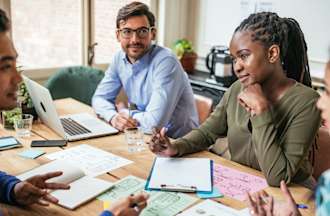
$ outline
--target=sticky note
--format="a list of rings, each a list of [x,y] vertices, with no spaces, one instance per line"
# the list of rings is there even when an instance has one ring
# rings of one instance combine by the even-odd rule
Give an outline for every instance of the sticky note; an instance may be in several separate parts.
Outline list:
[[[110,201],[104,201],[103,204],[103,209],[105,210],[109,209],[110,205]]]
[[[27,150],[22,152],[21,152],[17,155],[27,158],[34,159],[44,154],[45,154],[45,152],[41,150]]]
[[[213,191],[211,192],[197,192],[197,196],[202,199],[213,198],[217,198],[225,196],[216,188],[213,188]]]

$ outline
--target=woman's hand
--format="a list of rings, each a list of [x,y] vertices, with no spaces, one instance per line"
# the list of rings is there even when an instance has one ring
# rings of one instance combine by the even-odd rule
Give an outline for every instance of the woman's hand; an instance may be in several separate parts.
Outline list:
[[[166,128],[162,128],[160,131],[158,128],[154,128],[153,131],[153,133],[151,139],[148,143],[149,145],[149,149],[154,153],[158,155],[163,156],[169,157],[174,156],[178,153],[177,149],[172,145],[170,141],[166,135]]]
[[[256,83],[248,86],[238,95],[238,101],[247,111],[251,113],[251,117],[252,116],[258,115],[265,111],[269,109],[269,103],[265,95],[264,94],[260,85]]]
[[[282,195],[283,193],[285,199],[283,203],[283,201],[274,202],[273,197],[269,196],[265,191],[262,191],[253,195],[248,194],[248,203],[251,215],[260,216],[301,216],[301,215],[297,207],[296,203],[286,185],[284,181],[281,181],[281,187]]]

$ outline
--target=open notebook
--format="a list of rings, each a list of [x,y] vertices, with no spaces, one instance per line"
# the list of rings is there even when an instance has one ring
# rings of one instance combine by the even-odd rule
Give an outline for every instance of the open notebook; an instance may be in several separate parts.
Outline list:
[[[97,196],[112,187],[113,185],[112,183],[85,175],[83,171],[76,167],[72,165],[67,161],[63,160],[56,160],[49,163],[40,166],[17,176],[20,180],[24,180],[35,175],[44,174],[48,172],[61,171],[64,173],[61,176],[50,179],[48,182],[55,182],[69,184],[71,189],[67,190],[56,190],[51,192],[51,195],[55,197],[59,200],[58,204],[69,209],[73,209]]]

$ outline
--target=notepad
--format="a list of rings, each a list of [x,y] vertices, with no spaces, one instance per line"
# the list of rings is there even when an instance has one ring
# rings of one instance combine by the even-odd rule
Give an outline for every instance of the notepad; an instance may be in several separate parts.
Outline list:
[[[213,191],[211,192],[197,192],[197,194],[196,194],[199,198],[204,199],[215,198],[219,198],[224,196],[218,189],[213,187]]]
[[[41,150],[28,150],[21,152],[18,154],[19,156],[31,159],[34,159],[44,154],[45,154],[45,152]]]
[[[155,161],[148,180],[146,185],[146,189],[153,189],[173,191],[194,192],[201,191],[208,192],[212,192],[212,161],[207,158],[167,158],[157,157]]]
[[[112,187],[113,183],[96,178],[86,176],[84,172],[80,169],[73,165],[69,161],[61,160],[56,160],[49,163],[40,166],[22,174],[17,176],[20,180],[24,180],[35,175],[45,174],[45,173],[57,171],[62,171],[63,175],[51,179],[46,182],[53,182],[69,184],[71,188],[68,190],[56,190],[51,192],[51,195],[55,197],[59,200],[58,204],[69,209],[74,209],[84,203],[88,201]]]

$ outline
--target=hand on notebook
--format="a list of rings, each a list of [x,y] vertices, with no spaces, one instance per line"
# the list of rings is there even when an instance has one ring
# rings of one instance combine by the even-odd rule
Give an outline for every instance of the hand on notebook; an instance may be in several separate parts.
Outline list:
[[[149,149],[154,153],[161,156],[165,156],[169,157],[177,155],[178,152],[174,145],[172,145],[170,141],[166,135],[166,128],[163,127],[160,131],[158,128],[153,128],[153,131],[151,139],[148,143],[149,145]]]
[[[252,195],[248,194],[248,201],[250,212],[251,215],[260,216],[271,216],[275,215],[288,216],[299,216],[301,215],[297,207],[297,205],[286,185],[284,181],[281,181],[281,190],[283,195],[284,195],[285,200],[284,202],[276,201],[275,203],[273,197],[270,196],[264,191],[259,192]]]
[[[70,187],[69,185],[57,183],[47,183],[46,181],[52,178],[62,175],[62,172],[58,171],[59,172],[52,172],[41,175],[38,175],[31,177],[24,181],[17,183],[14,188],[13,193],[16,202],[22,205],[30,205],[35,203],[46,206],[50,203],[47,202],[56,203],[59,201],[55,197],[51,196],[47,191],[47,189],[53,190],[54,189],[69,189]]]
[[[142,210],[147,206],[147,200],[150,196],[146,193],[141,193],[139,194],[130,196],[126,198],[113,203],[109,209],[110,212],[115,216],[135,216],[139,215]]]
[[[121,113],[117,113],[110,121],[110,124],[117,129],[121,131],[123,131],[125,128],[136,127],[138,126],[138,122],[134,119],[128,116],[128,114],[123,112],[119,112]]]

